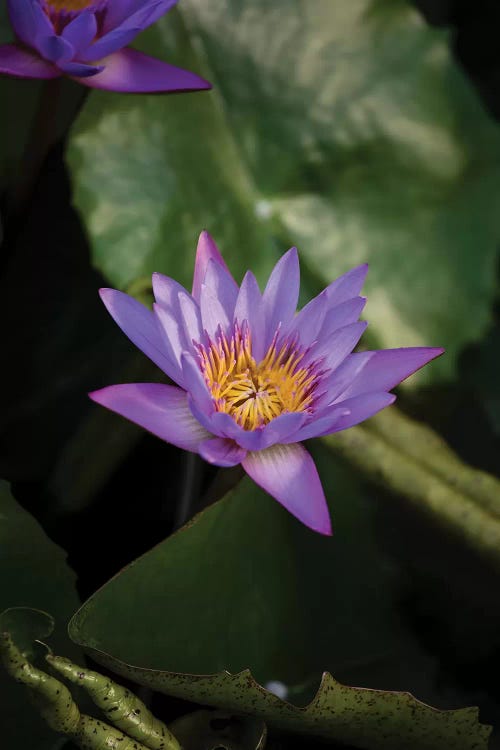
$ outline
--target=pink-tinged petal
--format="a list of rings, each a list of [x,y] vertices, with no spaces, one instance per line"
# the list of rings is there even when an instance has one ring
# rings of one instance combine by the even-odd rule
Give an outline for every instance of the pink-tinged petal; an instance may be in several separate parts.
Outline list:
[[[329,338],[320,340],[317,345],[312,347],[310,354],[308,356],[312,361],[322,359],[324,369],[335,370],[352,351],[357,344],[367,326],[367,322],[361,321],[343,327],[335,331]]]
[[[73,59],[74,55],[74,50],[71,44],[61,36],[53,34],[54,35],[41,37],[37,43],[37,47],[40,53],[44,58],[57,64],[60,63],[66,63]]]
[[[357,376],[346,390],[342,397],[359,395],[371,391],[388,391],[435,358],[443,354],[444,349],[428,347],[393,349],[362,353],[366,355],[371,353],[371,357],[367,360]]]
[[[21,48],[14,44],[0,45],[0,74],[5,74],[21,78],[38,79],[50,79],[60,77],[61,73],[57,67],[47,62],[30,51]]]
[[[366,303],[366,297],[355,297],[330,309],[326,314],[323,324],[319,332],[318,338],[329,337],[338,329],[353,323],[357,321]]]
[[[160,329],[154,314],[138,301],[124,293],[113,289],[100,289],[100,295],[102,300],[111,316],[122,330],[133,343],[169,376],[174,364],[166,353]]]
[[[394,402],[396,398],[395,394],[381,393],[367,393],[362,395],[344,400],[323,410],[320,417],[302,428],[284,442],[304,440],[329,434],[346,429],[362,422],[371,417]]]
[[[219,327],[224,333],[228,333],[230,324],[230,320],[223,305],[221,303],[217,296],[213,293],[212,289],[204,284],[202,284],[200,299],[200,303],[202,322],[203,328],[212,339]]]
[[[173,279],[157,272],[152,274],[152,283],[154,296],[157,303],[164,307],[173,311],[178,311],[178,301],[180,293],[187,293],[184,287],[179,283]]]
[[[33,46],[38,31],[37,18],[35,14],[32,0],[7,0],[8,11],[11,24],[16,35],[22,42],[28,46]]]
[[[97,32],[97,22],[94,13],[87,11],[83,11],[76,16],[63,30],[61,36],[72,45],[76,56],[90,44],[95,37]]]
[[[252,344],[252,352],[254,357],[257,362],[261,360],[264,355],[265,350],[264,329],[265,324],[263,311],[262,296],[255,277],[253,273],[249,271],[245,274],[242,282],[235,305],[234,316],[234,321],[242,325],[246,320],[250,329]]]
[[[208,288],[219,301],[225,311],[227,318],[232,321],[239,288],[233,278],[224,266],[213,259],[209,259],[206,269],[203,285]]]
[[[215,242],[211,236],[207,231],[203,231],[200,235],[197,247],[193,279],[192,295],[196,301],[200,301],[201,287],[202,283],[204,283],[210,260],[214,261],[218,265],[222,267],[230,278],[234,281],[226,264]],[[237,288],[236,282],[234,283]]]
[[[293,246],[276,264],[270,276],[262,297],[266,330],[265,349],[270,344],[280,324],[282,328],[286,328],[292,319],[296,311],[299,293],[300,281],[300,273],[297,249]]]
[[[70,77],[79,78],[83,78],[95,75],[99,73],[104,69],[103,66],[95,66],[77,62],[68,62],[64,63],[58,63],[58,68]]]
[[[201,443],[199,447],[199,453],[206,461],[212,464],[223,467],[230,467],[240,464],[247,454],[247,451],[238,446],[234,441],[224,438],[212,438]]]
[[[104,65],[104,69],[100,74],[81,80],[83,84],[93,88],[104,90],[129,93],[150,93],[192,91],[207,89],[211,89],[211,84],[195,74],[179,68],[130,48],[126,48],[98,61],[100,65]]]
[[[200,444],[212,436],[194,418],[188,405],[187,395],[182,389],[172,386],[155,383],[136,383],[110,386],[88,394],[92,400],[137,424],[160,438],[185,450],[198,452]]]
[[[183,353],[181,359],[182,368],[184,381],[186,390],[200,409],[205,413],[211,413],[213,410],[213,401],[202,373],[197,361],[194,356]]]
[[[328,508],[316,467],[311,457],[301,444],[277,445],[258,452],[250,452],[242,462],[244,469],[254,481],[277,500],[291,513],[308,527],[324,535],[331,535],[331,526]]]
[[[349,271],[334,281],[326,288],[325,293],[329,300],[331,305],[338,305],[353,297],[358,296],[361,290],[368,271],[368,264],[363,264]]]

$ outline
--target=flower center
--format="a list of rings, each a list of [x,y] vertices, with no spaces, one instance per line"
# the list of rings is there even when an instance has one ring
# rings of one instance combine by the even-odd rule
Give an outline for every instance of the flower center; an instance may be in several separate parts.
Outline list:
[[[216,411],[230,414],[239,425],[247,430],[253,430],[266,424],[283,413],[296,412],[310,412],[318,379],[320,374],[314,366],[301,364],[305,354],[293,341],[277,342],[277,333],[262,361],[257,363],[252,355],[251,335],[246,324],[241,327],[236,323],[230,339],[221,330],[207,346],[196,344],[203,374],[213,398]]]
[[[90,7],[91,6],[96,4],[95,0],[46,0],[46,3],[51,10],[58,12],[67,12],[69,13],[77,11],[81,11]]]

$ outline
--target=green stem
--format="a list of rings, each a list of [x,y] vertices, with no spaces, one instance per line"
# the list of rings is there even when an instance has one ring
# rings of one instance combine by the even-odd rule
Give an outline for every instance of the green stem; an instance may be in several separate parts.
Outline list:
[[[433,431],[401,414],[394,408],[372,419],[366,424],[323,438],[324,443],[331,451],[340,456],[374,482],[400,495],[452,532],[481,555],[500,566],[500,482],[483,472],[466,466]]]
[[[33,666],[20,651],[9,634],[0,632],[0,660],[11,677],[28,688],[33,703],[48,725],[55,731],[69,736],[76,745],[84,750],[181,750],[179,743],[162,723],[150,714],[134,696],[120,686],[97,673],[82,669],[59,657],[48,656],[47,660],[73,682],[83,683],[97,704],[105,707],[109,697],[110,701],[107,712],[115,723],[127,732],[80,712],[69,691],[60,681]],[[145,720],[145,728],[139,729]]]

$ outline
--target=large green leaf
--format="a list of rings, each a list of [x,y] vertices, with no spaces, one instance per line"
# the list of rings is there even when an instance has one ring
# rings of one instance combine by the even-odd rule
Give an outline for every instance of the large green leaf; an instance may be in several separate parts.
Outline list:
[[[500,134],[448,52],[446,35],[428,27],[406,0],[317,0],[313,3],[228,0],[182,0],[181,16],[171,13],[141,39],[145,50],[205,73],[215,84],[215,92],[171,97],[126,97],[100,93],[92,96],[74,130],[68,153],[79,207],[88,228],[95,262],[115,284],[123,287],[156,269],[188,281],[195,235],[205,225],[214,232],[237,275],[249,265],[261,274],[268,266],[270,247],[265,218],[274,212],[285,250],[287,242],[297,243],[318,288],[355,263],[370,261],[368,314],[375,343],[387,346],[433,344],[446,346],[449,354],[421,376],[431,380],[451,374],[458,350],[485,330],[492,298],[495,255],[500,226],[495,187],[499,178]]]
[[[71,636],[98,660],[120,673],[155,689],[233,711],[252,712],[276,726],[319,735],[368,748],[390,747],[407,748],[475,747],[485,748],[486,731],[478,728],[474,709],[442,714],[425,707],[406,694],[359,690],[342,686],[325,676],[318,696],[307,710],[293,708],[259,687],[271,681],[281,681],[301,705],[311,698],[325,668],[344,682],[397,690],[411,689],[423,699],[444,701],[432,687],[435,671],[433,661],[403,629],[395,604],[398,578],[373,533],[374,497],[368,501],[322,449],[316,455],[334,513],[335,538],[324,539],[305,528],[247,479],[233,493],[197,517],[192,523],[121,572],[83,606],[70,625]],[[458,732],[462,731],[470,744],[457,745]],[[333,716],[332,700],[344,707]],[[389,722],[386,734],[380,730],[381,722]],[[416,716],[415,730],[408,716]],[[346,723],[350,711],[355,719]]]
[[[255,195],[231,133],[227,128],[223,111],[215,97],[202,93],[166,97],[152,96],[133,97],[113,94],[93,93],[70,138],[69,161],[74,180],[76,204],[84,216],[91,240],[95,263],[116,286],[125,287],[156,270],[166,272],[189,286],[192,276],[196,238],[202,228],[208,228],[223,242],[229,261],[236,274],[242,275],[250,260],[257,270],[269,271],[273,245],[253,217]],[[146,37],[148,51],[175,62],[172,48],[178,46],[183,64],[192,69],[201,69],[179,14],[169,14],[167,25],[155,26]]]
[[[65,630],[65,624],[79,604],[75,586],[75,575],[67,566],[65,553],[50,541],[35,520],[17,504],[11,495],[7,483],[1,482],[0,490],[0,611],[13,607],[28,607],[49,611],[56,619],[56,631],[49,641],[58,651],[73,656],[78,660],[77,651],[68,640]],[[30,747],[34,750],[48,750],[53,747],[57,739],[27,703],[23,688],[11,682],[0,668],[0,688],[2,711],[1,737],[3,750],[17,750]],[[7,620],[3,618],[4,627]]]

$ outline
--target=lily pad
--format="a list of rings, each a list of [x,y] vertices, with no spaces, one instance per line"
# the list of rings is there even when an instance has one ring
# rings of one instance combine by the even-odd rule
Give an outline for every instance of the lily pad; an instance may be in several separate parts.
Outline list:
[[[369,507],[326,454],[318,455],[327,471],[327,495],[332,496],[336,534],[333,539],[322,539],[304,527],[247,479],[236,490],[195,518],[190,524],[122,571],[90,599],[70,622],[70,636],[99,662],[141,684],[166,693],[233,712],[253,714],[271,726],[348,743],[369,750],[385,748],[485,750],[489,729],[478,725],[476,708],[442,712],[432,709],[399,689],[410,688],[427,699],[432,696],[433,663],[403,629],[394,607],[395,573],[373,537]],[[262,686],[280,680],[298,705],[282,700]],[[327,668],[357,684],[376,684],[381,690],[350,687],[321,672]],[[305,683],[309,689],[299,692],[295,686]],[[321,679],[317,695],[310,700]]]
[[[0,610],[8,610],[2,614],[0,629],[12,630],[24,651],[32,651],[31,638],[44,638],[49,635],[54,619],[41,610],[49,609],[58,624],[49,643],[59,652],[64,653],[78,661],[79,652],[68,639],[65,630],[65,624],[78,606],[79,602],[75,587],[76,577],[67,565],[65,552],[49,540],[39,525],[13,498],[6,482],[0,482]],[[2,710],[2,748],[6,750],[17,750],[22,747],[50,750],[56,743],[57,737],[26,703],[26,696],[22,687],[12,683],[0,667],[0,691]]]
[[[449,52],[447,34],[430,28],[406,0],[319,0],[314,3],[225,0],[184,0],[178,12],[170,13],[141,38],[142,49],[203,73],[214,82],[214,92],[170,97],[126,97],[100,93],[91,96],[73,130],[68,153],[77,206],[88,229],[94,261],[114,285],[124,288],[157,269],[186,282],[190,279],[193,241],[203,225],[213,232],[236,275],[251,266],[262,279],[275,252],[273,233],[279,233],[281,250],[297,243],[314,292],[356,263],[372,263],[367,285],[371,343],[385,346],[444,345],[449,354],[411,380],[410,384],[450,377],[458,353],[466,343],[478,338],[487,329],[494,290],[494,273],[500,226],[495,187],[500,177],[500,133]]]
[[[54,629],[55,623],[51,615],[43,611],[26,607],[14,607],[6,610],[0,614],[0,632],[8,632],[15,641],[17,646],[28,658],[33,659],[35,652],[34,643],[51,635]]]

